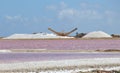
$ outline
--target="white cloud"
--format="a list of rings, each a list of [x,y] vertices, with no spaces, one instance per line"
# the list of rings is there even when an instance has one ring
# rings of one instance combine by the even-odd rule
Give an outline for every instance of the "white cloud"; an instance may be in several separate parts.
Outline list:
[[[68,5],[64,2],[61,2],[60,5],[61,8],[66,8],[67,6]]]
[[[71,18],[74,19],[78,19],[76,20],[83,19],[96,19],[94,20],[98,19],[102,19],[103,18],[103,14],[101,13],[96,9],[95,8],[96,6],[100,6],[98,4],[92,5],[91,5],[87,3],[81,3],[80,5],[80,9],[77,9],[68,7],[68,6],[65,2],[61,2],[59,7],[59,4],[57,9],[60,9],[55,12],[58,14],[58,18],[61,19],[68,19],[66,18],[71,19]],[[89,8],[91,7],[94,9]]]
[[[80,7],[84,8],[89,6],[88,5],[87,3],[86,3],[80,3]]]
[[[62,19],[67,18],[74,17],[80,14],[79,13],[77,10],[71,9],[63,9],[65,10],[61,10],[58,15],[58,17]]]
[[[80,3],[80,8],[87,9],[94,9],[101,8],[101,7],[98,3],[94,4],[87,3],[83,2],[85,3]]]
[[[8,15],[7,14],[4,18],[4,21],[7,23],[16,25],[19,24],[24,24],[24,25],[28,23],[29,19],[26,17],[19,15],[12,16]]]
[[[11,20],[14,18],[11,16],[7,16],[9,15],[5,16],[6,19]]]
[[[102,19],[103,17],[103,15],[96,10],[81,10],[69,9],[65,9],[60,11],[59,10],[58,17],[58,18],[63,19],[67,19],[65,18],[72,19],[78,19],[76,20],[83,19],[93,19],[91,20]]]
[[[61,2],[60,4],[55,6],[56,8],[56,10],[54,10],[55,15],[58,15],[54,17],[57,17],[58,21],[63,22],[61,21],[66,21],[71,22],[72,20],[73,24],[75,22],[82,22],[83,19],[83,21],[98,22],[98,24],[102,23],[103,24],[111,23],[112,24],[116,22],[118,22],[118,21],[120,18],[120,14],[116,13],[115,11],[111,11],[103,9],[102,9],[103,7],[101,5],[97,4],[84,3],[80,3],[80,6],[75,8],[72,8],[68,6],[65,2]],[[54,7],[51,7],[51,9],[54,9]]]
[[[120,14],[116,12],[108,10],[107,10],[104,12],[105,16],[104,16],[106,19],[107,24],[111,24],[109,25],[114,24],[120,24],[119,18],[120,20]]]
[[[32,25],[36,24],[47,23],[52,22],[52,19],[51,18],[43,17],[37,17],[39,16],[35,17],[37,16],[31,17],[27,17],[19,15],[12,16],[8,15],[4,16],[4,20],[6,24],[7,23],[15,25],[21,24],[19,25],[23,24],[21,25]]]
[[[57,11],[67,8],[67,4],[63,1],[61,2],[57,5],[49,5],[45,7],[46,10],[50,10]]]
[[[45,9],[50,10],[56,10],[58,8],[54,5],[50,5],[45,7],[47,8]]]
[[[5,19],[13,21],[11,20],[21,20],[25,19],[25,18],[19,15],[13,16],[11,16],[7,15],[6,17],[5,15]]]
[[[119,14],[113,11],[107,10],[104,12],[106,16],[112,17],[117,15]]]
[[[80,11],[80,17],[86,19],[96,19],[94,20],[98,19],[101,19],[103,17],[101,13],[100,13],[96,10],[84,10]]]

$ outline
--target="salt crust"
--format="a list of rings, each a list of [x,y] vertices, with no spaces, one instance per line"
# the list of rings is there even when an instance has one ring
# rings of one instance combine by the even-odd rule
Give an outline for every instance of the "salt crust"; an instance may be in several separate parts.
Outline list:
[[[1,63],[0,66],[0,70],[14,70],[29,69],[41,69],[44,68],[42,69],[46,68],[59,67],[65,67],[69,66],[67,67],[72,66],[94,66],[101,65],[99,66],[105,65],[118,64],[119,66],[120,62],[120,58],[92,58],[90,59],[80,59],[66,60],[51,61],[38,61],[28,62],[14,63]],[[120,67],[119,68],[120,70]]]

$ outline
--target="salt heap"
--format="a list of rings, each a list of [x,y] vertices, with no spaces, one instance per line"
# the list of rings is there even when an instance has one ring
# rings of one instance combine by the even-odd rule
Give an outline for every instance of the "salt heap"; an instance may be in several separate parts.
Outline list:
[[[108,34],[102,31],[93,31],[95,32],[91,32],[87,34],[84,36],[82,37],[85,38],[111,38],[113,37]]]
[[[36,34],[14,34],[10,36],[3,38],[4,39],[39,39],[52,38],[71,38],[73,37],[62,36],[58,36],[54,34],[42,33],[38,33]]]

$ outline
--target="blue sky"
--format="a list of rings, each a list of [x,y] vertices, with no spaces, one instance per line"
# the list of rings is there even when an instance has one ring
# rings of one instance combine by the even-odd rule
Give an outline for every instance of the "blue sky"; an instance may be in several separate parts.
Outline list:
[[[45,32],[52,33],[46,28],[50,27],[56,30],[57,31],[68,31],[76,27],[79,29],[76,32],[82,33],[80,32],[85,32],[98,31],[100,30],[106,32],[110,34],[114,33],[116,34],[120,34],[120,7],[120,0],[0,0],[0,36],[8,36],[15,33],[26,33],[41,32]]]

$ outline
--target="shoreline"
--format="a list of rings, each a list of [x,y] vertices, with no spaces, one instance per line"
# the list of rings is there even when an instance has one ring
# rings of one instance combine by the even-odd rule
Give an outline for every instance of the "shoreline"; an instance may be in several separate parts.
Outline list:
[[[0,40],[120,40],[120,38],[31,38],[27,39],[21,38],[9,39],[0,38]]]
[[[100,49],[96,50],[54,50],[40,49],[12,49],[8,50],[6,49],[2,49],[1,48],[0,53],[120,53],[120,50],[118,49],[111,49],[103,50],[105,49],[102,50],[98,50]]]

